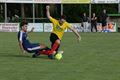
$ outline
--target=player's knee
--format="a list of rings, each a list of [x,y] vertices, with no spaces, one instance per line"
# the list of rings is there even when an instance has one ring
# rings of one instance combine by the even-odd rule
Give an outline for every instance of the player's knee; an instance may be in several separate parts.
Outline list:
[[[45,44],[44,44],[40,44],[40,46],[42,49],[47,47],[46,46]]]
[[[60,44],[60,40],[58,39],[57,41],[56,39],[56,43]]]

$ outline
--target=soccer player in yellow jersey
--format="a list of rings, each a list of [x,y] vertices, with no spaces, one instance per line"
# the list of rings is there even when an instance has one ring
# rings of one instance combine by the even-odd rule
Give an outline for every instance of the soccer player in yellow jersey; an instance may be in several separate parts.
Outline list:
[[[49,53],[53,53],[53,51],[56,51],[57,52],[61,42],[62,38],[64,34],[65,29],[69,28],[70,30],[74,32],[77,37],[78,41],[82,40],[81,39],[81,38],[79,34],[75,28],[73,28],[65,19],[67,18],[63,15],[61,16],[59,20],[55,19],[52,17],[51,17],[50,13],[49,9],[50,11],[50,6],[48,6],[50,5],[46,6],[46,14],[48,18],[52,23],[53,25],[53,29],[50,36],[51,46],[51,51],[50,49]]]

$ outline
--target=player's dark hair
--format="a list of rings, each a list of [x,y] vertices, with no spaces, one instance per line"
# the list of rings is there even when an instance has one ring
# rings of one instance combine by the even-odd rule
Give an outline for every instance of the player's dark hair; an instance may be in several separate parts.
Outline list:
[[[25,25],[29,25],[28,24],[26,21],[22,21],[20,24],[20,28]]]
[[[66,16],[65,15],[61,15],[60,19],[65,19],[66,21]]]

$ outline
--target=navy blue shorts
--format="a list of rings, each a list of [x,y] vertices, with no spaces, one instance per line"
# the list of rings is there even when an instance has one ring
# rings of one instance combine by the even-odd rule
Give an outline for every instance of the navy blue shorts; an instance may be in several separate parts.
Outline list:
[[[61,41],[56,34],[52,33],[51,32],[50,38],[51,44],[51,48],[52,48],[55,42],[55,41],[59,39]],[[59,51],[58,50],[60,46],[60,43],[59,45],[55,51]]]
[[[57,35],[53,33],[51,33],[50,38],[50,40],[52,44],[50,45],[53,45],[57,39],[59,39]]]
[[[40,44],[38,43],[33,43],[31,44],[25,48],[26,51],[30,53],[32,53],[36,52],[40,50]]]

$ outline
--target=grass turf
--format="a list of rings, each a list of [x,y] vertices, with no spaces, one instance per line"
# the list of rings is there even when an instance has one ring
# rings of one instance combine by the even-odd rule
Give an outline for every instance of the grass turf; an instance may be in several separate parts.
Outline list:
[[[0,80],[120,80],[120,37],[119,39],[120,34],[118,33],[81,33],[82,39],[81,43],[77,43],[75,36],[71,33],[65,33],[61,45],[60,50],[64,50],[63,59],[59,61],[55,60],[50,60],[45,56],[40,56],[37,58],[31,58],[31,54],[22,54],[19,49],[17,41],[17,33],[5,33],[1,32],[0,35]],[[44,43],[50,46],[49,37],[49,33],[30,33],[29,35],[29,39],[33,42],[39,42]]]

